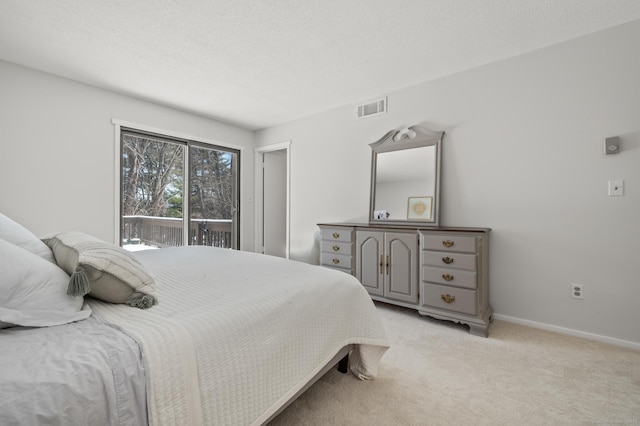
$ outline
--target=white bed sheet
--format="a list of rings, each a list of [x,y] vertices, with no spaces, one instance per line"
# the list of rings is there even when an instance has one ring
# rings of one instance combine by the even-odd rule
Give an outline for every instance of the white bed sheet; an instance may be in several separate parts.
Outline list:
[[[92,316],[85,320],[57,326],[35,328],[27,327],[16,327],[0,330],[0,425],[46,425],[50,426],[85,425],[142,426],[147,425],[147,410],[144,368],[139,346],[132,338]]]
[[[159,303],[148,311],[91,300],[90,304],[95,314],[123,329],[141,345],[147,367],[149,418],[152,425],[236,425],[261,424],[323,367],[346,344],[360,344],[350,357],[350,369],[360,378],[375,378],[380,359],[388,347],[386,335],[370,297],[355,278],[344,273],[299,262],[252,253],[197,246],[139,252],[135,255],[156,279]]]

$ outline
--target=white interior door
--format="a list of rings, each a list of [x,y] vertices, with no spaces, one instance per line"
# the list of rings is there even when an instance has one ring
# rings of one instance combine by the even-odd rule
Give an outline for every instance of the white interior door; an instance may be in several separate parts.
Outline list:
[[[265,254],[282,257],[286,257],[286,185],[287,181],[286,154],[286,150],[279,150],[264,153],[263,165],[263,245]]]
[[[256,183],[255,187],[256,215],[256,252],[287,258],[289,257],[289,215],[290,159],[289,153],[290,141],[279,144],[257,148],[255,160],[256,166]]]

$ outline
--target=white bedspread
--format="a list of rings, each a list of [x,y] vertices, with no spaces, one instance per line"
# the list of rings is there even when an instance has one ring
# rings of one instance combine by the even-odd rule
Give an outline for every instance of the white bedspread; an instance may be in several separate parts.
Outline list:
[[[196,246],[139,252],[135,255],[156,279],[159,303],[148,311],[91,300],[90,305],[96,315],[119,326],[140,343],[148,370],[148,394],[150,423],[154,425],[238,425],[261,424],[323,367],[346,344],[362,344],[350,355],[350,368],[359,378],[373,378],[376,374],[379,360],[388,347],[386,335],[370,297],[355,278],[344,273],[302,263],[259,254]]]

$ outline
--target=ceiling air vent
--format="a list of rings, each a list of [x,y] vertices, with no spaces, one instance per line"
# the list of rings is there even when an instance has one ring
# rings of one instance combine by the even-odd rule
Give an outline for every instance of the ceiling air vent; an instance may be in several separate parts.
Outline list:
[[[385,113],[387,109],[387,98],[385,97],[380,99],[363,104],[357,105],[357,119],[374,116],[380,114]]]

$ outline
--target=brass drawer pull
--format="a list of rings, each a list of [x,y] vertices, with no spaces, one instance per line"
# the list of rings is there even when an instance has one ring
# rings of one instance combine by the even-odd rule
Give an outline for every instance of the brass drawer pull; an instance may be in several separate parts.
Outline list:
[[[452,281],[454,278],[454,276],[449,274],[443,274],[442,277],[445,281]]]
[[[379,275],[382,275],[383,273],[383,263],[384,265],[383,259],[383,255],[380,255],[379,271]]]
[[[447,247],[448,248],[452,247],[454,244],[454,242],[449,240],[444,240],[446,241],[442,241],[443,246]]]
[[[333,232],[332,236],[336,239],[340,237],[340,234],[337,232]]]
[[[449,304],[454,302],[455,300],[455,296],[452,296],[448,294],[444,295],[445,294],[441,295],[441,298],[444,302]]]
[[[339,251],[340,247],[341,246],[335,245],[331,247],[333,248],[332,249],[335,251]]]
[[[333,258],[332,261],[334,264],[339,264],[340,260],[337,258]]]
[[[449,257],[444,257],[443,259],[442,257],[442,262],[446,264],[452,264],[454,261],[454,259]]]

